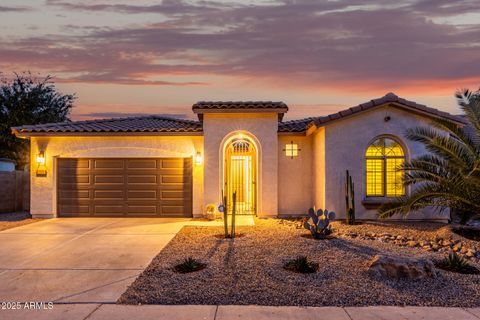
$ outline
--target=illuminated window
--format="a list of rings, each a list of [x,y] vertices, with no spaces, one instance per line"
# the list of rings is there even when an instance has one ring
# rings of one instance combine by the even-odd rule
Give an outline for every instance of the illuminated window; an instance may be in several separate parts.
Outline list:
[[[298,144],[292,142],[288,144],[286,144],[285,149],[282,150],[285,151],[285,155],[292,158],[298,156],[299,152],[301,149],[298,148]]]
[[[403,149],[399,143],[390,138],[382,137],[374,141],[368,148],[365,154],[366,158],[366,196],[389,197],[393,197],[400,196],[405,194],[405,189],[403,183],[403,171],[398,168],[405,162],[405,155]]]

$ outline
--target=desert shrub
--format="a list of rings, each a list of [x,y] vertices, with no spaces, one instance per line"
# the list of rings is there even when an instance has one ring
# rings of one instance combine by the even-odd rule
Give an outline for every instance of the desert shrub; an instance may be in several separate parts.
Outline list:
[[[452,251],[449,255],[442,260],[436,263],[437,267],[448,271],[465,274],[476,274],[480,273],[479,269],[469,264],[467,260],[456,253]]]
[[[203,263],[191,257],[188,257],[180,263],[176,265],[172,268],[174,272],[181,273],[188,273],[198,271],[203,269],[206,268],[206,264]]]
[[[305,256],[300,256],[295,259],[289,261],[285,263],[284,268],[284,269],[295,272],[302,273],[313,273],[317,271],[319,266],[318,263],[313,262],[309,261],[307,257]]]

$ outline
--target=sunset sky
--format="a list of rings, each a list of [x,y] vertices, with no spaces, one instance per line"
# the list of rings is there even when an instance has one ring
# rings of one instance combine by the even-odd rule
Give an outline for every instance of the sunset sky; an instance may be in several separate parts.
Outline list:
[[[178,1],[107,0],[0,0],[0,70],[5,76],[28,70],[41,75],[53,74],[62,93],[75,93],[78,97],[72,118],[77,120],[143,114],[171,114],[192,118],[191,105],[199,100],[264,100],[285,101],[291,108],[286,119],[328,114],[379,97],[391,91],[402,97],[453,113],[459,113],[453,95],[456,89],[466,87],[477,90],[480,84],[480,0],[374,0],[317,1],[311,0],[257,1],[249,0]]]

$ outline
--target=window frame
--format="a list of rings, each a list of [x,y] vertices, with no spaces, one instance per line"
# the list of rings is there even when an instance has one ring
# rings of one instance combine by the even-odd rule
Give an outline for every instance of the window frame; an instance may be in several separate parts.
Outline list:
[[[390,199],[409,194],[406,185],[403,190],[404,190],[403,194],[391,196],[387,195],[387,159],[403,159],[404,162],[408,161],[408,150],[405,145],[401,140],[394,136],[388,135],[382,135],[374,137],[368,144],[364,152],[365,184],[364,183],[365,191],[365,198],[370,199]],[[367,169],[367,161],[368,159],[378,160],[382,160],[382,180],[383,178],[382,195],[368,195],[368,182],[367,178],[368,174]],[[376,141],[380,139],[388,139],[392,140],[398,144],[402,148],[403,156],[384,156],[386,155],[378,156],[366,156],[367,151],[372,145]]]

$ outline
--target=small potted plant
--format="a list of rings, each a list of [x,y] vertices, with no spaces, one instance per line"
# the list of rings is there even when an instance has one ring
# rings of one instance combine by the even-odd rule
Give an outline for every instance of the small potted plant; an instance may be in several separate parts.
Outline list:
[[[212,204],[208,204],[206,207],[206,211],[207,219],[211,220],[215,220],[216,218],[217,209],[216,205]]]

